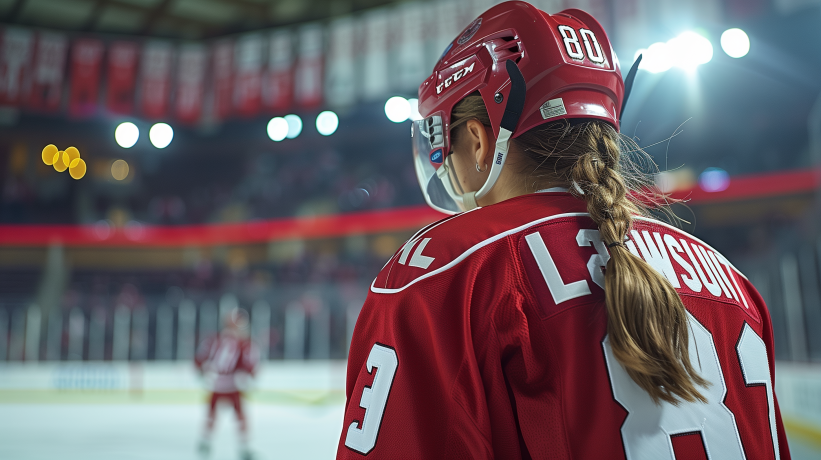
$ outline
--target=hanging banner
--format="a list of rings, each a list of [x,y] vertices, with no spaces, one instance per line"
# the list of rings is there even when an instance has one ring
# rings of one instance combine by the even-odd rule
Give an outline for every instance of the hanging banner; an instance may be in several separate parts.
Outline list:
[[[469,24],[468,23],[462,24],[459,18],[459,9],[457,4],[453,0],[448,0],[431,4],[433,20],[426,22],[426,35],[428,38],[427,48],[428,56],[428,62],[432,62],[430,71],[433,65],[438,62],[446,49]]]
[[[148,118],[164,118],[168,112],[168,103],[170,96],[170,85],[173,51],[171,43],[152,41],[144,44],[141,62],[140,85],[140,103],[141,113]]]
[[[268,53],[268,66],[263,83],[263,100],[265,108],[275,112],[281,112],[290,109],[293,97],[293,43],[290,30],[280,30],[272,33],[269,40]]]
[[[33,43],[33,33],[29,30],[12,27],[3,30],[2,39],[2,44],[0,48],[0,104],[7,105],[18,105],[22,99],[24,87],[24,77],[27,73],[31,63]]]
[[[369,101],[377,98],[383,98],[390,89],[388,77],[388,52],[389,12],[386,8],[368,12],[363,18],[363,26],[365,38],[363,45],[364,51],[362,64],[363,68],[362,83],[362,96]]]
[[[322,94],[323,28],[318,24],[311,24],[302,27],[299,32],[299,57],[296,64],[294,90],[295,102],[300,106],[306,108],[313,108],[322,103]]]
[[[99,40],[93,39],[80,39],[74,41],[72,45],[70,68],[71,68],[70,77],[69,112],[72,116],[83,117],[93,115],[97,110],[101,66],[104,49],[103,43]]]
[[[334,20],[330,25],[329,32],[329,48],[326,63],[325,90],[325,98],[328,104],[335,107],[349,106],[356,101],[357,92],[355,44],[355,21],[349,17]]]
[[[399,27],[394,27],[396,35],[394,41],[397,45],[396,49],[389,54],[395,58],[391,66],[396,71],[395,76],[398,90],[415,94],[419,86],[432,71],[435,62],[426,62],[424,37],[425,13],[424,9],[428,6],[418,3],[406,3],[399,6]]]
[[[135,95],[135,89],[139,51],[138,44],[134,42],[119,41],[112,43],[109,47],[107,59],[107,79],[106,106],[109,111],[116,114],[133,114]]]
[[[233,56],[233,42],[229,39],[219,41],[213,45],[212,53],[213,55],[212,67],[213,81],[213,92],[214,114],[217,119],[224,119],[230,116],[232,112],[233,102],[233,74],[232,70]]]
[[[59,34],[42,32],[37,35],[31,81],[31,85],[27,92],[27,106],[32,109],[42,111],[57,111],[60,107],[62,96],[62,90],[68,44],[66,36]]]
[[[174,107],[174,113],[177,119],[185,123],[194,123],[198,121],[202,113],[203,99],[207,61],[207,50],[205,46],[198,44],[187,44],[182,46],[179,53],[177,79]]]
[[[236,43],[234,52],[235,60],[234,72],[235,104],[236,112],[244,116],[252,116],[259,112],[261,104],[261,90],[263,55],[263,37],[259,34],[250,34],[240,38]]]

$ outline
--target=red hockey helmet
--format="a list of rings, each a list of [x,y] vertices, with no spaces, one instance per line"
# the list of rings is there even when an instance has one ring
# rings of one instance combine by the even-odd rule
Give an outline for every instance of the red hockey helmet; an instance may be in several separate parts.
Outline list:
[[[498,178],[506,159],[510,140],[538,125],[566,118],[586,118],[604,120],[618,129],[625,88],[617,58],[601,25],[589,14],[577,9],[569,9],[550,16],[525,2],[511,1],[494,6],[472,22],[446,49],[430,76],[419,87],[419,113],[426,118],[413,122],[412,131],[416,172],[427,203],[436,209],[450,214],[476,207],[476,200],[487,194]],[[449,124],[452,108],[465,97],[477,91],[483,98],[497,142],[488,179],[480,191],[464,193],[455,177],[450,154]]]

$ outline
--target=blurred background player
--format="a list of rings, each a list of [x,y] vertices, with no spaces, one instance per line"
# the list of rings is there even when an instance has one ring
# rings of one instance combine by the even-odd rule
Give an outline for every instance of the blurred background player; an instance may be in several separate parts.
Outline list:
[[[211,394],[209,399],[208,413],[203,437],[198,449],[203,456],[210,454],[211,440],[215,422],[217,405],[221,402],[229,403],[233,408],[237,418],[240,436],[241,456],[242,460],[249,460],[253,458],[248,446],[247,420],[242,403],[242,390],[246,389],[249,377],[253,377],[259,357],[259,352],[249,337],[249,315],[244,309],[236,308],[225,315],[222,329],[219,334],[205,339],[200,345],[195,358],[196,367],[210,383]]]

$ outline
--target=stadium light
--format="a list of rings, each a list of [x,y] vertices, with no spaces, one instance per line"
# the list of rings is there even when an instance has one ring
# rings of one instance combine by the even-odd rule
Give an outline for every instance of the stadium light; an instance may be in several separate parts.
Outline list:
[[[700,65],[708,63],[713,58],[713,47],[709,40],[703,36],[693,31],[687,31],[667,42],[667,50],[669,54],[670,63],[685,70],[693,70]]]
[[[150,129],[149,134],[149,138],[153,146],[159,149],[164,149],[171,143],[174,134],[171,126],[165,123],[155,123]]]
[[[721,168],[709,167],[702,172],[699,177],[699,184],[701,189],[707,192],[718,192],[726,190],[729,186],[730,182],[730,178],[727,172]]]
[[[285,118],[281,117],[275,117],[270,120],[267,126],[267,132],[270,139],[276,142],[282,141],[287,137],[289,130],[289,125]]]
[[[653,44],[646,49],[639,49],[634,56],[634,61],[640,53],[644,55],[639,69],[655,73],[665,72],[674,66],[687,70],[693,70],[700,65],[708,63],[713,58],[713,46],[707,38],[693,31],[687,31],[666,42],[658,42]]]
[[[418,98],[412,98],[407,100],[410,106],[410,119],[413,121],[417,121],[423,118],[420,113],[418,109]]]
[[[750,47],[750,43],[748,35],[743,30],[736,28],[731,28],[722,33],[720,41],[721,46],[725,53],[731,57],[736,58],[740,58],[748,54]]]
[[[317,130],[321,135],[325,136],[329,136],[334,133],[337,129],[339,125],[339,120],[337,114],[332,111],[323,111],[317,116],[316,121],[316,126]]]
[[[111,170],[112,177],[116,180],[119,181],[125,180],[128,176],[129,172],[129,165],[125,160],[119,159],[112,163]]]
[[[400,123],[406,121],[411,115],[411,106],[408,100],[400,96],[393,96],[386,103],[384,109],[388,119],[395,123]]]
[[[292,114],[288,114],[284,118],[288,125],[288,130],[285,138],[291,139],[296,138],[301,132],[303,127],[303,123],[301,119],[298,115]]]
[[[635,57],[637,58],[640,53],[644,55],[639,68],[653,73],[658,73],[668,71],[672,66],[667,43],[657,42],[648,47],[649,48],[637,51]]]
[[[124,148],[130,148],[135,145],[139,137],[139,130],[137,126],[130,122],[126,122],[119,124],[115,130],[115,139],[118,145]]]

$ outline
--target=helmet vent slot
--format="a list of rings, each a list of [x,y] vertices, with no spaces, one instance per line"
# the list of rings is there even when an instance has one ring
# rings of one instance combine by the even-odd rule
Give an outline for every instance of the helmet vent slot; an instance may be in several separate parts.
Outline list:
[[[516,37],[510,36],[505,36],[493,41],[498,42],[494,48],[494,51],[497,61],[511,59],[518,64],[523,55],[520,42]]]

